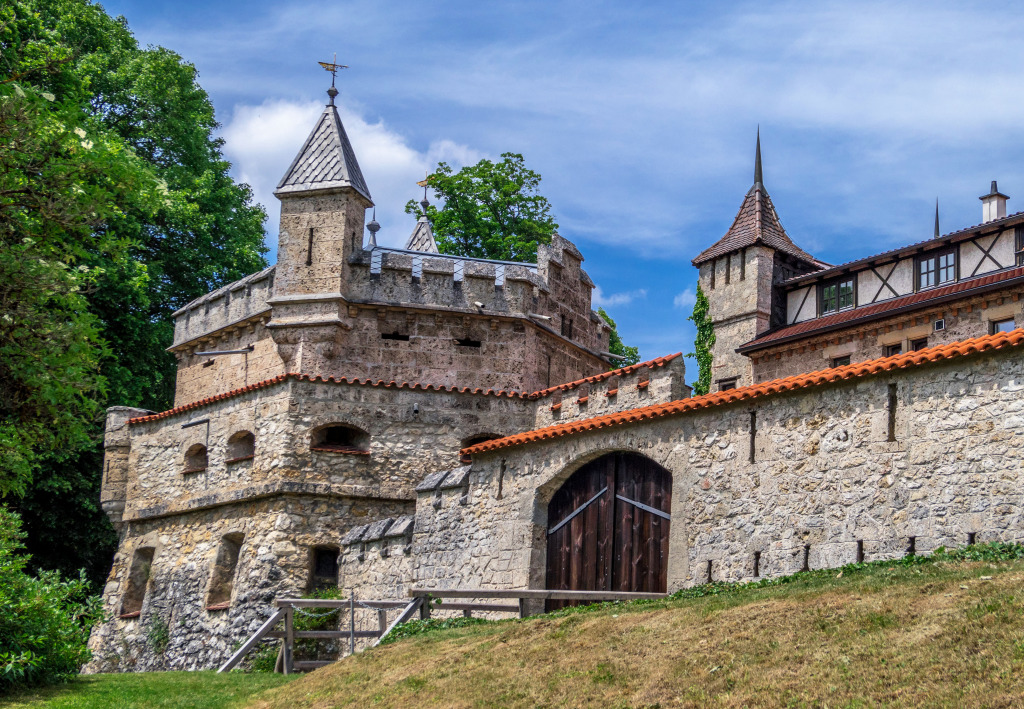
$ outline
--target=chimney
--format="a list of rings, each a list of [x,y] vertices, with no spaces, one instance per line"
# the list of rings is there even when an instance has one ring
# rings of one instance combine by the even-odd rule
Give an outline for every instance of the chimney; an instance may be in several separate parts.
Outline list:
[[[997,181],[993,180],[991,183],[991,188],[990,193],[979,198],[983,203],[983,216],[982,223],[986,223],[1006,217],[1006,202],[1009,197],[999,192],[997,186]]]

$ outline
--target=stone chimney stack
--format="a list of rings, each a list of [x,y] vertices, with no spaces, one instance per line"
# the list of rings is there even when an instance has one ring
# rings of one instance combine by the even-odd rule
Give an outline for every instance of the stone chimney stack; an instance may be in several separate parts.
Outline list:
[[[982,224],[1006,217],[1006,202],[1009,198],[1008,196],[999,192],[997,186],[997,181],[993,180],[991,183],[991,188],[990,193],[979,198],[983,203],[983,215]]]

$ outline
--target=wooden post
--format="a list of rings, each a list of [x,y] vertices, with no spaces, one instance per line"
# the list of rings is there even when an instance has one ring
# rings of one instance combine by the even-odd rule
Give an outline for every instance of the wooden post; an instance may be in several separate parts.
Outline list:
[[[430,618],[431,614],[431,597],[428,595],[423,598],[423,602],[420,608],[420,617],[422,620],[426,620]]]
[[[293,620],[294,616],[294,608],[290,606],[286,609],[285,622],[285,628],[284,651],[283,674],[288,675],[292,674],[293,670],[294,630]]]
[[[387,629],[387,613],[386,609],[378,609],[377,612],[379,633],[378,634],[378,638],[384,635]]]
[[[355,612],[354,589],[353,587],[350,591],[349,607],[350,605],[350,654],[355,654]]]
[[[527,617],[526,608],[526,598],[519,598],[518,600],[519,612],[519,616],[521,619]]]
[[[464,609],[463,612],[463,617],[467,618],[471,618],[472,616],[472,611],[469,609]]]

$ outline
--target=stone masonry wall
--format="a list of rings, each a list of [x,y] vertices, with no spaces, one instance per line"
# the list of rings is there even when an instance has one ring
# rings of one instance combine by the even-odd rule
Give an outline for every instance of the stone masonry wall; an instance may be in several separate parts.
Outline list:
[[[980,541],[1024,541],[1024,474],[1017,463],[1024,439],[1024,358],[1014,349],[824,386],[627,425],[615,426],[477,455],[469,473],[464,505],[431,506],[432,492],[419,493],[415,536],[416,584],[439,587],[544,588],[546,504],[568,476],[581,465],[609,451],[636,451],[666,467],[673,475],[671,543],[668,564],[669,590],[707,581],[707,561],[711,561],[713,580],[750,580],[755,552],[761,552],[761,576],[777,576],[801,570],[806,546],[811,569],[854,562],[860,541],[867,561],[905,555],[913,537],[917,552],[966,544],[970,532]],[[887,441],[889,384],[897,385],[896,441]],[[751,410],[757,412],[753,463],[749,459]]]

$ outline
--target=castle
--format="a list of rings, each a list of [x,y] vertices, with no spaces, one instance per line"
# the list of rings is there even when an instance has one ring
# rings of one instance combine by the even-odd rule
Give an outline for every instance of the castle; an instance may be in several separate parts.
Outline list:
[[[679,353],[611,371],[607,324],[591,310],[591,288],[578,248],[560,236],[539,247],[536,265],[438,254],[429,221],[420,218],[404,250],[377,246],[370,191],[334,105],[335,92],[275,192],[282,205],[277,265],[214,291],[176,312],[173,352],[179,361],[175,407],[160,413],[115,406],[107,414],[102,502],[121,539],[104,595],[108,618],[92,632],[90,671],[211,668],[267,618],[274,598],[337,585],[364,598],[402,598],[410,587],[553,588],[665,592],[710,580],[746,580],[981,541],[1024,539],[1024,477],[1016,460],[1024,436],[1022,294],[1024,290],[1024,212],[1006,216],[1006,198],[995,186],[983,198],[983,223],[927,241],[831,267],[798,247],[787,235],[764,186],[758,142],[753,183],[727,233],[694,260],[715,321],[712,393],[692,397]],[[168,645],[158,651],[146,637],[155,621],[169,628]]]

